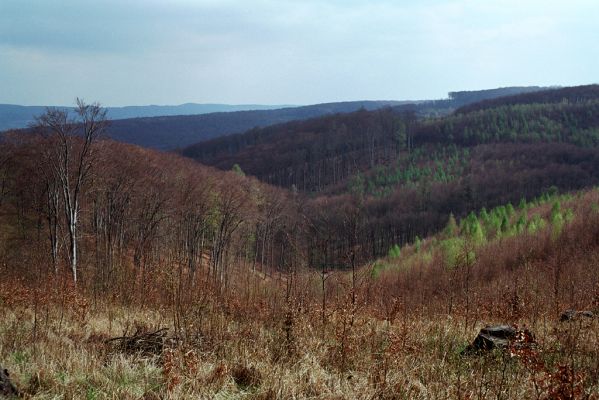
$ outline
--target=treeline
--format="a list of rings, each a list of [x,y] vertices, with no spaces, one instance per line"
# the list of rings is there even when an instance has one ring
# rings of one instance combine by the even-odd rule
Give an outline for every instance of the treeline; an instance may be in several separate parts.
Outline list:
[[[512,105],[519,105],[539,103],[558,103],[562,102],[575,103],[596,100],[599,96],[599,85],[585,85],[579,86],[561,88],[544,90],[533,90],[528,93],[521,94],[515,93],[511,93],[502,97],[483,99],[477,102],[472,102],[469,104],[464,104],[455,112],[460,113],[465,113],[483,110],[501,106]]]
[[[409,145],[409,125],[415,121],[413,114],[399,114],[388,108],[370,112],[363,110],[348,114],[341,114],[294,122],[261,129],[255,129],[242,134],[219,138],[184,149],[181,154],[195,159],[205,164],[227,170],[237,163],[244,172],[257,177],[264,182],[288,188],[294,187],[301,191],[320,191],[330,185],[334,185],[362,170],[395,158],[399,150]]]
[[[488,100],[527,93],[531,93],[548,89],[544,87],[531,86],[529,87],[509,87],[492,89],[469,91],[462,91],[448,92],[448,99],[427,100],[392,106],[393,110],[402,113],[410,112],[422,118],[441,117],[450,114],[456,110],[468,105]]]
[[[185,115],[124,119],[112,121],[105,135],[115,140],[161,150],[172,150],[217,137],[246,131],[255,127],[262,127],[294,120],[298,120],[317,117],[322,115],[355,111],[361,108],[372,110],[402,103],[395,101],[357,101],[353,102],[328,103],[297,107],[290,107],[271,110],[259,110],[224,112],[220,112],[198,115]]]
[[[572,143],[580,146],[591,147],[599,144],[599,98],[572,103],[566,102],[550,104],[536,103],[532,104],[504,105],[489,109],[464,113],[457,113],[440,119],[423,121],[414,131],[414,141],[416,145],[428,143],[452,143],[462,146],[473,146],[478,144],[495,142],[561,142]]]
[[[525,87],[508,87],[484,90],[466,91],[456,91],[448,93],[449,99],[453,101],[455,105],[462,106],[469,104],[478,103],[484,101],[490,101],[497,98],[504,98],[510,96],[519,96],[528,93],[533,93],[549,89],[548,88],[535,86],[527,86]]]
[[[415,112],[398,112],[396,108],[336,115],[278,125],[197,144],[183,150],[181,154],[228,171],[236,164],[245,172],[271,184],[306,192],[338,191],[361,174],[368,175],[379,174],[380,169],[393,169],[396,176],[407,174],[406,169],[418,169],[430,167],[431,162],[444,164],[451,160],[431,156],[427,158],[427,154],[435,154],[436,149],[454,146],[468,148],[487,143],[569,143],[584,147],[595,147],[599,142],[599,96],[590,100],[588,88],[582,87],[577,102],[562,102],[564,92],[574,98],[578,88],[538,92],[520,95],[525,101],[529,96],[542,95],[557,102],[497,106],[499,107],[466,113],[457,113],[440,118],[418,118]],[[416,163],[402,163],[401,159],[412,158],[419,151],[425,155]]]

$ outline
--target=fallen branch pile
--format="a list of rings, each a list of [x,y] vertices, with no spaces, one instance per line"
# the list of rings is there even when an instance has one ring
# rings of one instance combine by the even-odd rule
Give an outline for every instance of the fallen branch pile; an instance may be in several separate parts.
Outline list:
[[[129,354],[139,354],[145,356],[161,356],[164,347],[164,343],[168,328],[162,328],[155,331],[149,332],[142,331],[139,329],[131,336],[124,336],[112,338],[107,340],[106,343],[116,343],[116,350]]]

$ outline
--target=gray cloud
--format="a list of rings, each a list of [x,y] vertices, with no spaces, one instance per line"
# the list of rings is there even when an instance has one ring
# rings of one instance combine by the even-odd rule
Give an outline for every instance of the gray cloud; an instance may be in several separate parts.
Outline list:
[[[308,103],[333,100],[441,97],[449,90],[523,84],[575,84],[595,81],[599,54],[594,42],[597,32],[594,16],[599,15],[599,4],[590,0],[557,1],[473,0],[374,1],[342,0],[315,1],[183,0],[165,1],[1,0],[0,8],[0,101],[31,104],[69,104],[75,96],[97,99],[109,105],[196,102]]]

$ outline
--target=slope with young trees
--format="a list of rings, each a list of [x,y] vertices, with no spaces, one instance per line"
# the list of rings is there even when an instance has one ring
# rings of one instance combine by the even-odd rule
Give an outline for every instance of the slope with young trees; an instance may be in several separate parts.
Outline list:
[[[460,219],[472,210],[532,198],[549,189],[561,191],[576,190],[599,183],[599,153],[593,138],[597,124],[594,99],[582,98],[579,102],[502,106],[487,110],[422,120],[413,114],[386,109],[328,116],[251,131],[194,148],[201,161],[234,172],[220,173],[174,155],[153,153],[104,141],[96,145],[105,149],[86,185],[86,195],[82,197],[81,250],[83,254],[94,254],[94,273],[111,280],[115,269],[129,257],[136,271],[143,272],[165,259],[175,260],[194,277],[202,269],[221,285],[227,285],[229,261],[236,260],[257,269],[267,266],[284,269],[301,264],[322,268],[349,268],[387,253],[392,246],[411,243],[442,228],[451,212]],[[57,265],[65,254],[70,222],[63,210],[68,197],[39,164],[54,139],[44,137],[15,146],[16,171],[32,171],[37,180],[31,193],[21,190],[5,178],[3,204],[13,207],[16,228],[38,221],[49,255]],[[84,240],[94,237],[94,249]],[[16,156],[24,152],[32,152],[29,158]],[[275,189],[264,182],[291,190]],[[244,175],[255,175],[262,183]],[[133,161],[125,161],[128,151]],[[544,135],[531,135],[541,129]],[[515,137],[504,133],[515,130]]]
[[[598,114],[599,98],[592,98],[592,86],[551,90],[523,95],[522,104],[503,105],[478,111],[462,112],[439,118],[419,118],[413,113],[389,109],[358,112],[284,124],[202,143],[184,150],[183,154],[222,169],[238,168],[268,183],[309,194],[316,207],[330,219],[325,228],[311,232],[315,242],[330,244],[324,265],[334,259],[336,264],[347,266],[346,255],[352,246],[349,239],[334,233],[344,231],[344,206],[358,201],[362,224],[358,232],[360,247],[358,254],[362,261],[385,254],[390,246],[408,242],[441,229],[451,212],[461,217],[473,210],[534,197],[553,187],[561,191],[576,190],[599,183]],[[529,96],[544,99],[542,103],[529,103]],[[569,101],[563,101],[564,93],[571,97]]]

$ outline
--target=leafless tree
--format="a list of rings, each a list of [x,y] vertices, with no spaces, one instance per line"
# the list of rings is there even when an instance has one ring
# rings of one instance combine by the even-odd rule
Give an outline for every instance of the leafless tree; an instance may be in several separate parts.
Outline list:
[[[0,206],[2,205],[4,197],[5,197],[8,189],[7,183],[10,175],[8,171],[9,167],[9,163],[12,152],[8,147],[8,145],[4,144],[0,148]]]
[[[37,119],[38,125],[44,133],[48,134],[52,144],[49,149],[51,170],[55,177],[61,191],[69,240],[69,260],[73,281],[77,282],[78,254],[78,227],[81,197],[86,182],[90,176],[95,159],[94,148],[94,142],[103,132],[107,126],[106,112],[98,103],[86,104],[82,99],[77,99],[76,116],[71,118],[68,111],[63,109],[48,108],[44,114]]]
[[[244,207],[248,202],[247,194],[240,186],[225,187],[224,182],[219,191],[220,197],[216,209],[216,230],[214,235],[212,257],[212,266],[214,277],[221,287],[226,287],[228,278],[228,268],[225,257],[234,233],[244,221],[243,215]]]

